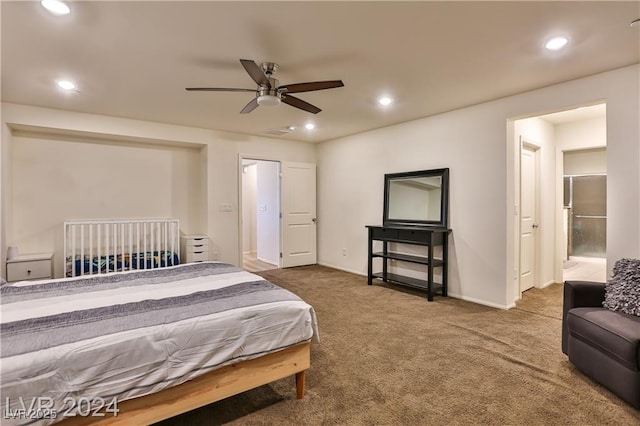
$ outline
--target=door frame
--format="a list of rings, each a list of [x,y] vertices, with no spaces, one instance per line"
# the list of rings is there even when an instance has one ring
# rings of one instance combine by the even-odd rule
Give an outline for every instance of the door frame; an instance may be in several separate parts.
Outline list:
[[[533,151],[535,158],[534,171],[535,175],[534,214],[538,226],[540,221],[540,153],[541,145],[522,135],[519,135],[519,152],[518,169],[519,171],[517,179],[518,185],[518,208],[516,220],[517,224],[518,247],[517,266],[518,271],[517,278],[517,289],[518,299],[522,299],[521,280],[521,273],[520,266],[522,262],[522,240],[521,235],[522,231],[521,226],[522,214],[521,210],[522,206],[522,156],[525,149]],[[540,248],[541,246],[539,234],[536,227],[536,232],[533,250],[533,266],[532,274],[533,288],[540,287],[539,279],[540,275]]]
[[[571,110],[581,107],[587,107],[606,103],[606,99],[597,99],[582,103],[562,106],[552,110],[540,110],[506,118],[506,190],[505,219],[507,258],[505,273],[506,282],[505,309],[516,307],[516,302],[521,298],[519,276],[519,240],[520,226],[519,222],[520,160],[520,139],[522,135],[517,130],[516,122],[523,120],[537,117],[551,113]],[[554,210],[552,217],[547,214],[545,207],[545,217],[539,217],[542,226],[553,235],[554,246],[544,247],[544,249],[554,250],[553,257],[553,277],[552,281],[540,283],[543,287],[549,284],[563,282],[563,270],[562,253],[564,241],[562,227],[562,185],[563,169],[562,152],[569,150],[608,147],[606,137],[603,143],[558,144],[554,138],[553,146],[544,149],[554,149],[555,170],[551,176],[555,194],[552,202]],[[610,272],[609,257],[607,253],[607,271]],[[546,175],[538,177],[543,180],[551,178]],[[525,137],[530,143],[537,144],[531,140]]]
[[[242,203],[243,197],[242,189],[243,183],[243,160],[268,161],[278,163],[278,170],[281,177],[281,172],[282,160],[267,156],[246,154],[238,154],[238,217],[238,254],[239,266],[242,267],[243,263],[243,209],[244,207]],[[282,210],[282,193],[280,189],[278,192],[278,208],[281,213]],[[282,253],[282,231],[278,232],[278,237],[279,253]],[[278,257],[278,268],[282,268],[282,257]]]

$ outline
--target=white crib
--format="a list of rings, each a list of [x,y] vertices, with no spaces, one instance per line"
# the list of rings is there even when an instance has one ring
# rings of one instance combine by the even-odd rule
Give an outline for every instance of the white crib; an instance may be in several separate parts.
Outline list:
[[[154,269],[180,264],[180,228],[178,219],[158,218],[160,219],[124,219],[102,220],[77,220],[64,222],[64,264],[65,276],[91,275],[135,269]]]

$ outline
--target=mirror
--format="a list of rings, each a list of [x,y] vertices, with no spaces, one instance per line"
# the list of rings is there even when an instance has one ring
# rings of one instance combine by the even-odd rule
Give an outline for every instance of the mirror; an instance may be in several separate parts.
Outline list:
[[[385,174],[384,205],[383,225],[415,225],[441,227],[447,227],[448,221],[448,196],[449,168],[389,174]]]

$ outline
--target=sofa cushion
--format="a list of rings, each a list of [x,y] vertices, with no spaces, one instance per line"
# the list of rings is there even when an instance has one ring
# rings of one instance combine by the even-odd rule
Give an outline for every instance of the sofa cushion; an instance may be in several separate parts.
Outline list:
[[[583,307],[570,309],[567,316],[567,323],[569,334],[596,348],[630,369],[636,371],[640,370],[640,317],[617,312],[605,308]]]
[[[611,279],[606,283],[605,290],[605,298],[603,304],[605,308],[626,313],[632,315],[640,316],[640,259],[629,259],[627,258],[616,261],[612,273]]]

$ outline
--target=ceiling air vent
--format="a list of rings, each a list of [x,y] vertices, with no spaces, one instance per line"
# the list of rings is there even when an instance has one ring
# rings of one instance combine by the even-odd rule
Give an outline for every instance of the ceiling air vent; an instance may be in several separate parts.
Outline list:
[[[286,127],[277,129],[270,129],[265,132],[265,134],[273,135],[276,136],[280,136],[285,135],[290,133],[294,130],[294,126],[290,126]]]

